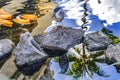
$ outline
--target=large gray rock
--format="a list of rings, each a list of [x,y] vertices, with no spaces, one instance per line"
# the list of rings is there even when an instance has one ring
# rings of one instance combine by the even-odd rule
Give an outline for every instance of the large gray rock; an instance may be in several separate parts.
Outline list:
[[[65,54],[66,52],[67,54],[67,50],[72,47],[76,45],[76,44],[80,44],[83,38],[84,32],[83,30],[79,29],[68,28],[64,28],[60,26],[58,26],[57,29],[53,29],[52,31],[43,37],[43,38],[42,40],[42,36],[37,37],[37,39],[40,39],[36,41],[40,44],[42,45],[40,46],[44,48],[44,51],[48,52],[46,53],[49,54],[50,57],[61,56]]]
[[[41,44],[42,39],[44,38],[46,34],[39,34],[34,36],[34,40],[39,44]]]
[[[41,46],[44,48],[56,50],[67,50],[72,47],[76,45],[77,44],[81,43],[82,39],[83,39],[84,31],[81,29],[66,28],[64,28],[60,26],[58,26],[57,29],[55,29],[53,30],[44,37],[41,43]]]
[[[112,44],[108,46],[106,51],[107,63],[110,64],[118,62],[119,64],[119,65],[116,65],[117,71],[120,72],[120,48],[120,43],[119,43],[115,45],[112,45]]]
[[[4,60],[5,58],[9,57],[9,54],[10,56],[12,52],[14,47],[14,44],[11,40],[7,39],[3,39],[1,40],[0,41],[0,61]]]
[[[86,34],[83,42],[87,47],[88,50],[91,51],[105,50],[109,44],[110,45],[112,43],[112,39],[111,41],[108,37],[101,33],[96,32],[92,33]]]
[[[20,41],[17,45],[17,46],[14,51],[15,57],[15,61],[17,66],[23,74],[29,75],[33,75],[35,71],[36,72],[38,69],[39,71],[40,66],[45,62],[48,56],[48,55],[44,53],[39,44],[34,40],[29,32],[27,32],[25,33],[20,35]]]
[[[107,47],[106,52],[106,57],[110,58],[108,59],[111,60],[112,64],[114,62],[120,62],[120,43],[113,45],[112,44]]]

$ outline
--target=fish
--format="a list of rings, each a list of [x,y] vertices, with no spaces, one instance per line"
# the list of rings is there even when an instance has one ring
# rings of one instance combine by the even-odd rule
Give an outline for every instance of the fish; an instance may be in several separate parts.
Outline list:
[[[0,19],[0,25],[7,26],[8,27],[12,27],[13,26],[13,22],[12,22],[8,20]]]
[[[59,63],[61,70],[61,72],[59,72],[63,74],[68,70],[69,66],[69,61],[66,54],[65,54],[61,56],[59,56]]]
[[[0,14],[0,19],[8,19],[6,20],[12,19],[12,15],[10,15],[2,14],[1,16]]]
[[[19,17],[23,19],[30,20],[30,21],[33,20],[37,20],[38,18],[36,15],[32,14],[23,14]]]
[[[16,18],[12,20],[15,21],[13,22],[23,25],[30,25],[30,23],[31,25],[30,20],[18,19]]]

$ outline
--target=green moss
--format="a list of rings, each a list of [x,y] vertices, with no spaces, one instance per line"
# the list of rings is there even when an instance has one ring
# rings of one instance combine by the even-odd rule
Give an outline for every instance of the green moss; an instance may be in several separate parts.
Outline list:
[[[112,34],[108,34],[104,28],[103,27],[102,31],[105,35],[109,37],[113,42],[113,44],[116,44],[120,42],[120,39]]]

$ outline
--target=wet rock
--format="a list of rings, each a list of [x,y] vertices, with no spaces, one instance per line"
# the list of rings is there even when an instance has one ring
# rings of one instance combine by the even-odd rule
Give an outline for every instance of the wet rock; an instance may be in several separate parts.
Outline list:
[[[20,39],[20,41],[17,45],[16,49],[14,50],[15,58],[15,62],[17,66],[22,73],[26,75],[32,75],[37,71],[38,71],[40,67],[46,60],[48,55],[44,53],[39,44],[34,40],[29,32],[25,32],[27,33],[21,34]]]
[[[59,52],[60,51],[65,52],[70,48],[76,45],[77,44],[81,43],[82,39],[83,39],[84,31],[80,29],[65,28],[64,28],[60,26],[58,26],[57,29],[54,29],[43,38],[41,42],[41,47],[43,47],[43,48],[48,50],[49,51],[58,51]],[[57,53],[59,54],[55,54],[55,55],[59,55],[62,53]],[[49,55],[52,54],[51,52]]]
[[[120,43],[119,43],[115,45],[112,45],[112,44],[108,46],[106,51],[107,63],[110,64],[114,63],[119,62],[120,62],[120,48]],[[119,65],[115,66],[117,67],[118,72],[120,72],[120,67],[120,63],[119,64]]]
[[[1,40],[0,41],[0,61],[1,61],[10,56],[14,47],[14,44],[11,40],[7,39],[3,39]]]
[[[96,32],[94,33],[90,33],[85,35],[84,41],[83,41],[85,45],[86,45],[88,50],[91,51],[105,50],[109,44],[110,45],[112,43],[112,39],[111,41],[108,37],[101,33]]]

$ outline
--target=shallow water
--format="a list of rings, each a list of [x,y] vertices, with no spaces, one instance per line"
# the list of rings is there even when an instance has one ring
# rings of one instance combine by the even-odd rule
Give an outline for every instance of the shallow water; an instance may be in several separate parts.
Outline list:
[[[0,39],[2,39],[6,38],[10,39],[17,44],[19,42],[19,38],[20,34],[25,32],[28,31],[34,36],[35,35],[44,33],[44,30],[50,25],[51,25],[52,18],[51,20],[52,12],[52,8],[57,4],[51,3],[46,3],[47,2],[46,0],[42,0],[42,1],[38,3],[38,2],[34,4],[32,3],[31,2],[31,1],[26,3],[27,0],[20,0],[22,1],[16,0],[18,1],[14,0],[4,0],[4,2],[3,0],[0,6],[0,7],[6,11],[12,14],[14,18],[19,15],[24,13],[25,14],[27,13],[32,14],[36,14],[38,17],[37,21],[32,21],[31,24],[26,26],[27,25],[22,25],[15,23],[13,23],[13,27],[11,28],[4,26],[0,26]],[[0,80],[2,79],[3,80],[5,77],[5,80],[9,80],[7,78],[18,80],[33,80],[38,77],[40,72],[38,71],[39,72],[30,77],[24,75],[20,72],[18,70],[15,64],[14,59],[14,55],[13,55],[11,56],[6,60],[1,62],[0,63],[0,75],[5,75],[2,77],[4,77],[3,79],[1,78]],[[43,7],[47,6],[48,4],[50,7],[50,8],[48,7],[44,9],[40,9]],[[45,3],[43,3],[44,1]],[[26,5],[27,4],[29,5]],[[43,5],[44,4],[46,5]]]

